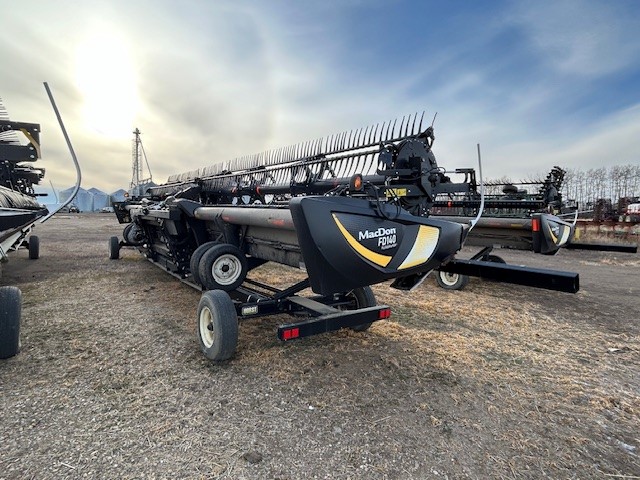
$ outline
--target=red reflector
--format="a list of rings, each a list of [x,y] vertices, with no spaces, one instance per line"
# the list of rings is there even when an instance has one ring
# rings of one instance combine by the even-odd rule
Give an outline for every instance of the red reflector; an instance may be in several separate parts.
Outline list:
[[[390,308],[386,308],[379,311],[378,316],[379,319],[385,319],[390,318],[391,314],[391,310]]]
[[[448,202],[447,206],[450,207],[452,207],[453,203],[452,201],[448,201]]]
[[[540,231],[540,223],[539,219],[535,218],[533,219],[532,220],[532,231],[535,232],[536,232]]]
[[[284,330],[283,333],[283,340],[288,340],[296,338],[298,338],[300,333],[299,332],[299,328],[291,328],[293,329]]]

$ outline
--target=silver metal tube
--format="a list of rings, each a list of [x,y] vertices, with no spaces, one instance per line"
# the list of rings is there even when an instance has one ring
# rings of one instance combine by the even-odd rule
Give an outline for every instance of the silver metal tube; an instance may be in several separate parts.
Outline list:
[[[204,206],[196,209],[194,213],[195,218],[201,220],[212,221],[219,218],[228,223],[238,225],[256,226],[287,230],[295,230],[290,210],[286,208],[256,207],[249,206],[245,207],[225,206],[226,207]]]
[[[81,182],[81,171],[80,166],[65,128],[62,119],[55,103],[54,99],[47,82],[44,82],[44,86],[58,121],[72,158],[75,165],[77,178],[75,187],[69,198],[55,210],[40,220],[40,224],[46,221],[67,205],[71,203],[79,190]]]

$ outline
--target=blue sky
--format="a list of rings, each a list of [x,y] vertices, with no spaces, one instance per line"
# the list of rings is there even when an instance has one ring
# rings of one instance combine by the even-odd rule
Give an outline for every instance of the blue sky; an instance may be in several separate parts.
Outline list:
[[[131,130],[140,128],[155,180],[163,183],[169,175],[245,155],[354,128],[425,110],[429,119],[437,111],[435,152],[440,165],[448,169],[476,165],[475,144],[481,143],[486,177],[508,176],[515,180],[546,174],[554,165],[584,169],[640,162],[640,1],[603,1],[581,0],[523,2],[507,1],[402,1],[398,0],[250,1],[28,1],[18,3],[5,1],[0,23],[0,96],[13,119],[42,123],[43,161],[48,177],[59,189],[69,186],[75,176],[41,82],[50,84],[83,167],[83,186],[112,191],[127,186],[131,178]]]

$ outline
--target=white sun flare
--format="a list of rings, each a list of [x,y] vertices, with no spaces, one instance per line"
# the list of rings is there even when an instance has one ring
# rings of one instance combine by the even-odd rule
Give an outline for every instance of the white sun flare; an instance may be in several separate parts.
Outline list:
[[[83,114],[86,124],[100,134],[114,138],[129,136],[131,131],[139,103],[137,91],[135,66],[130,48],[121,36],[109,32],[91,33],[78,47],[76,58],[76,77],[78,87],[83,97]]]

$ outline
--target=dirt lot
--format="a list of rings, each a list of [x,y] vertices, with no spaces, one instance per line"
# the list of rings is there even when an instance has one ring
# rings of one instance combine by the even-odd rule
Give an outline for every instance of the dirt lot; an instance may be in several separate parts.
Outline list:
[[[29,261],[26,251],[16,252],[3,270],[1,285],[18,285],[23,293],[22,353],[0,364],[0,479],[93,478],[358,479],[495,478],[640,478],[640,342],[639,337],[640,255],[565,251],[553,258],[505,250],[498,252],[511,263],[575,271],[581,274],[581,291],[574,295],[473,280],[464,292],[441,291],[430,278],[416,292],[405,294],[382,285],[374,288],[379,301],[393,306],[392,321],[377,322],[367,333],[340,332],[282,344],[275,337],[275,328],[284,318],[249,321],[241,325],[239,350],[234,360],[214,366],[199,352],[195,338],[195,313],[200,294],[153,266],[132,250],[123,250],[120,261],[108,261],[107,238],[122,231],[110,215],[59,216],[36,230],[41,239],[41,259]],[[257,277],[284,284],[298,273],[276,265],[256,272]]]

